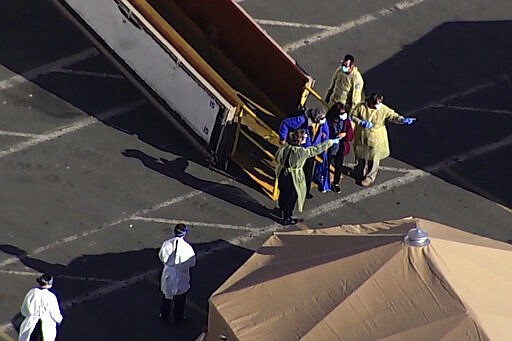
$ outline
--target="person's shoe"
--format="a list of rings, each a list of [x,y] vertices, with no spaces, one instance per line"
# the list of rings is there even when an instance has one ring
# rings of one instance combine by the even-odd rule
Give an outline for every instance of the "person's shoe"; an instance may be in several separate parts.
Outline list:
[[[332,191],[339,194],[340,192],[341,194],[341,186],[338,184],[333,184],[332,187]]]
[[[291,218],[293,222],[294,220],[294,223],[299,223],[304,222],[304,218],[296,217],[292,217],[293,218]]]
[[[361,185],[364,187],[366,187],[370,186],[373,182],[372,180],[367,177],[365,178],[361,181]]]
[[[282,224],[284,226],[293,225],[297,223],[298,221],[297,219],[291,218],[285,218],[287,219],[283,219]]]
[[[178,324],[183,324],[187,322],[187,318],[184,315],[184,317],[177,319],[175,319],[175,323]]]
[[[169,319],[168,316],[161,315],[163,314],[161,313],[160,312],[159,317],[160,323],[163,325],[167,325],[169,323]]]
[[[306,195],[306,199],[310,199],[314,197],[313,196],[310,192],[307,192]]]

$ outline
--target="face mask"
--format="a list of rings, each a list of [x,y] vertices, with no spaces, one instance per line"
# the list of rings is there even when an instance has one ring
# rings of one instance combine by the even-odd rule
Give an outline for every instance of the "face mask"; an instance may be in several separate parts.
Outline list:
[[[344,65],[343,64],[341,68],[342,72],[347,73],[349,72],[350,68]]]
[[[347,113],[345,113],[340,115],[339,114],[339,118],[342,120],[346,120],[348,116]]]
[[[376,105],[375,103],[375,109],[379,110],[381,108],[382,104],[381,103],[377,103]]]

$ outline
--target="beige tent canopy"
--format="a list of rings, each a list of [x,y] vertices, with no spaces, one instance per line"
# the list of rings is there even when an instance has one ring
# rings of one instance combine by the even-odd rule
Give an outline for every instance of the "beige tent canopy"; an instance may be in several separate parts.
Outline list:
[[[457,229],[422,219],[407,218],[401,220],[359,225],[347,225],[323,229],[276,233],[238,270],[211,296],[210,301],[208,340],[278,341],[299,340],[321,341],[346,340],[350,341],[365,340],[512,340],[512,245],[461,231]],[[410,229],[419,227],[430,235],[430,244],[422,247],[411,246],[403,241]]]

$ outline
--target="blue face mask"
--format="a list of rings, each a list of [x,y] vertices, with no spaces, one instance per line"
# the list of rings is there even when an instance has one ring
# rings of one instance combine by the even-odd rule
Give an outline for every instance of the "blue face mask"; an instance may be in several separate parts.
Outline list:
[[[349,71],[349,67],[343,65],[342,64],[341,69],[344,73],[348,73]]]

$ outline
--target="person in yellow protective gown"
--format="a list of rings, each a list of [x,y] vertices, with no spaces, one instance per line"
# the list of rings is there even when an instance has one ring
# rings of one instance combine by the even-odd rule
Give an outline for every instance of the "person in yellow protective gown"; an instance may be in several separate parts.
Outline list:
[[[325,100],[330,108],[336,103],[339,102],[344,105],[346,112],[350,113],[353,107],[362,101],[363,101],[363,94],[364,80],[358,68],[354,64],[354,57],[351,55],[346,55],[340,62],[341,65],[335,71],[332,77],[332,79],[326,95]]]
[[[365,187],[370,186],[375,180],[378,172],[380,160],[388,157],[390,153],[387,130],[385,125],[387,121],[399,124],[411,125],[416,119],[411,117],[405,117],[397,113],[392,109],[382,103],[383,99],[383,95],[376,93],[372,93],[365,101],[360,103],[354,107],[351,113],[351,118],[355,125],[353,147],[356,160],[356,165],[354,171],[354,175],[358,183]]]
[[[306,147],[301,146],[307,134],[305,129],[292,130],[288,134],[287,143],[280,146],[276,153],[276,166],[275,173],[278,180],[278,187],[280,192],[278,201],[281,212],[283,225],[289,225],[298,222],[292,216],[295,205],[297,202],[298,211],[302,213],[307,193],[305,175],[303,167],[306,160],[325,151],[333,145],[339,143],[338,138],[325,141],[317,145]]]

